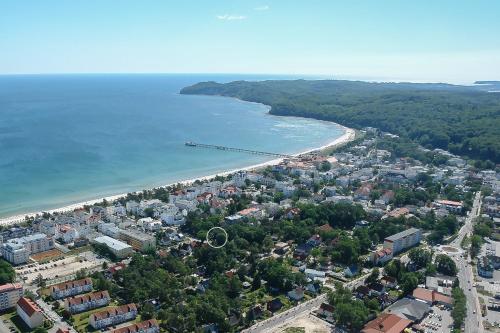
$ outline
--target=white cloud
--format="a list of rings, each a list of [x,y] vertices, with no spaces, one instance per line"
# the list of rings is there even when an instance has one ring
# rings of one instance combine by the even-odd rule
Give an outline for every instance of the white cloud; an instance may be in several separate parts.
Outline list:
[[[242,20],[246,19],[246,16],[240,15],[232,15],[227,14],[223,15],[216,15],[217,19],[222,20],[229,20],[227,21],[236,20]]]
[[[259,11],[264,11],[269,10],[270,7],[267,5],[262,5],[264,6],[260,6],[253,9]]]

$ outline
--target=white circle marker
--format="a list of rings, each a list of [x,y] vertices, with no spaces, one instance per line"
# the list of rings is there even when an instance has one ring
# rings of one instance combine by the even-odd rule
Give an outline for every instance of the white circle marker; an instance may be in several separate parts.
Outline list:
[[[226,245],[226,244],[228,240],[228,235],[224,228],[218,227],[214,227],[210,229],[209,229],[207,233],[206,238],[207,244],[213,248],[217,248],[215,249],[221,248]],[[211,244],[209,238],[209,233],[214,230],[216,230],[216,229],[220,230],[224,233],[225,237],[225,240],[223,244],[218,246],[214,245]]]

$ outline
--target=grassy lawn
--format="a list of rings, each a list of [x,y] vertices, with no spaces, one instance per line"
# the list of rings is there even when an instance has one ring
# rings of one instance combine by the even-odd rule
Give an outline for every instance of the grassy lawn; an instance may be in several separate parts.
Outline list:
[[[32,331],[17,314],[15,308],[13,308],[0,313],[0,320],[4,321],[5,320],[7,321],[6,325],[9,326],[12,324],[16,327],[17,331],[17,332],[26,333],[32,332]]]
[[[289,327],[291,328],[287,328],[283,331],[286,333],[305,333],[305,328],[303,327]]]
[[[90,332],[94,331],[89,325],[89,317],[94,313],[102,311],[113,307],[117,305],[114,304],[109,306],[95,309],[89,311],[76,314],[72,316],[73,321],[73,325],[78,332]]]
[[[268,294],[267,293],[264,287],[262,287],[258,289],[253,291],[249,291],[245,293],[245,299],[242,300],[242,305],[247,311],[251,307],[258,304],[262,304],[268,301],[273,299],[273,297]]]
[[[391,290],[388,292],[390,296],[398,298],[400,297],[400,293],[399,291],[392,289],[394,290]]]

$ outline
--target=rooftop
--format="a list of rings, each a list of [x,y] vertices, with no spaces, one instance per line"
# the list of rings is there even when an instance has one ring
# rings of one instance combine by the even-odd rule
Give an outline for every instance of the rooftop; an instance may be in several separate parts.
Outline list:
[[[94,239],[94,241],[98,243],[107,245],[110,248],[119,251],[124,249],[131,248],[131,246],[121,241],[115,239],[108,236],[101,236]]]
[[[35,303],[30,299],[25,297],[21,297],[18,302],[17,304],[22,310],[25,313],[30,317],[36,312],[41,312],[41,311],[37,304]]]
[[[375,319],[367,323],[361,333],[398,333],[403,332],[405,328],[411,324],[411,321],[406,319],[401,318],[393,314],[383,313]]]
[[[420,229],[413,228],[409,228],[411,229],[408,229],[399,233],[392,235],[386,238],[384,240],[395,241],[402,238],[407,237],[416,233],[420,231]]]

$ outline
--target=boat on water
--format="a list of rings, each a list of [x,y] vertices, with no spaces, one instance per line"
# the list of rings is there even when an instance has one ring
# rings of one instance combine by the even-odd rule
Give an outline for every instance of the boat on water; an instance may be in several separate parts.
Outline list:
[[[196,143],[189,141],[187,142],[185,142],[186,147],[187,146],[191,146],[193,147],[197,146]]]

